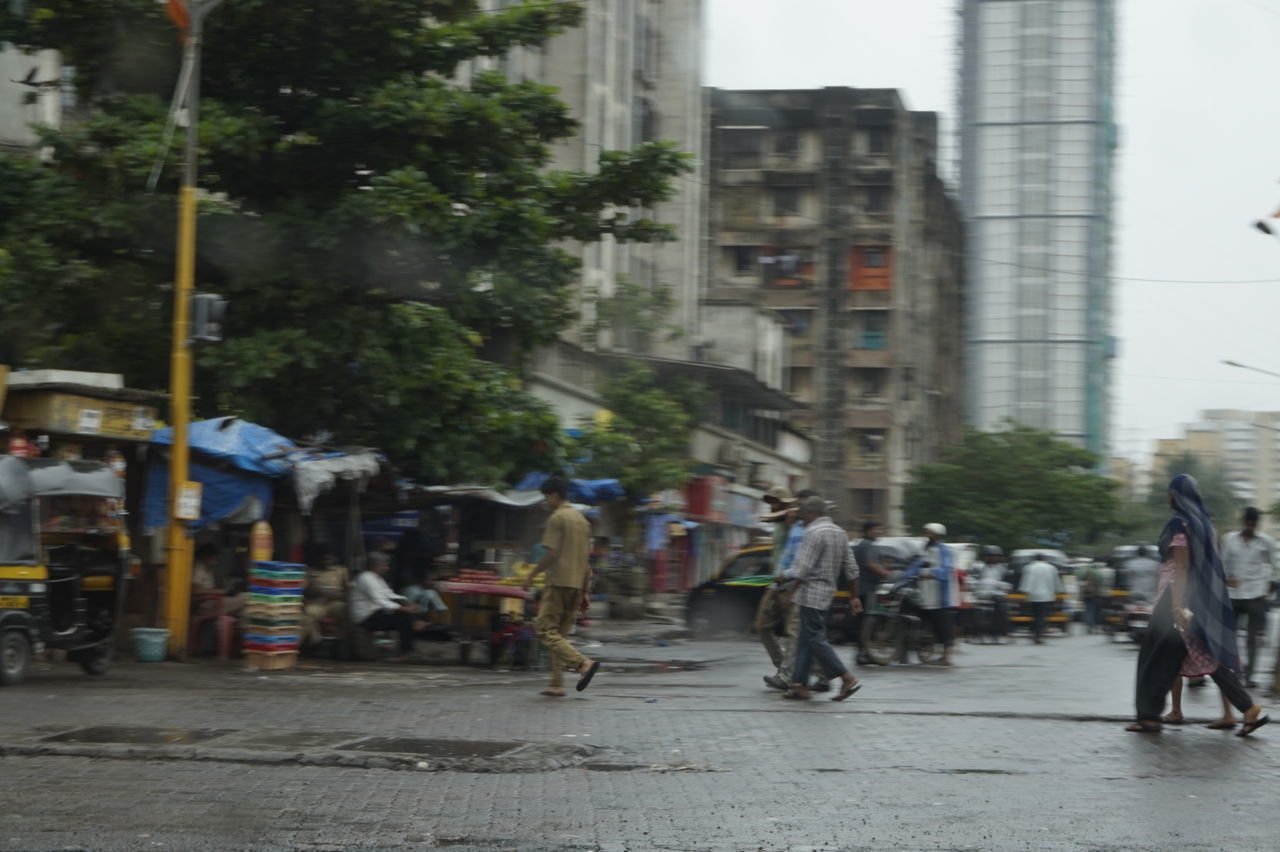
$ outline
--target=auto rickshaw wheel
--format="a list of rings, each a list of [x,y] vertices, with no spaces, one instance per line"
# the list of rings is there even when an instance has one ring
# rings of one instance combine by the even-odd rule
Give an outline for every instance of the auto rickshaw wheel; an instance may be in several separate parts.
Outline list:
[[[104,675],[109,669],[112,661],[112,651],[109,644],[104,643],[79,662],[85,674],[96,676]]]
[[[19,684],[25,677],[31,658],[31,649],[30,642],[25,632],[17,629],[7,629],[0,633],[0,686],[10,686]]]

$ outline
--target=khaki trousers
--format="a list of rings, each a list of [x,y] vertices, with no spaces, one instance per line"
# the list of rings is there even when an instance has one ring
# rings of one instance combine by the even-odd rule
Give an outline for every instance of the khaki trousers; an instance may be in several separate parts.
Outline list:
[[[765,591],[757,611],[754,626],[758,633],[760,640],[777,672],[778,677],[791,684],[791,669],[794,656],[794,644],[797,633],[797,608],[793,606],[789,607],[784,604],[783,597],[773,586]]]
[[[323,638],[320,626],[321,620],[331,617],[345,620],[347,605],[345,601],[313,600],[304,604],[302,622],[302,644],[308,645],[320,642]]]
[[[575,588],[551,586],[544,590],[535,626],[538,637],[548,651],[550,667],[550,687],[563,687],[563,672],[565,668],[576,671],[586,659],[567,639],[576,618],[583,591]]]

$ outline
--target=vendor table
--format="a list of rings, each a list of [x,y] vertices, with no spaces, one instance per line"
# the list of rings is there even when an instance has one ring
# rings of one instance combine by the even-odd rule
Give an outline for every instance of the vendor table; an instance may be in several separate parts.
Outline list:
[[[526,600],[531,599],[531,593],[518,586],[483,583],[474,583],[443,581],[436,588],[441,595],[455,596],[457,605],[453,607],[453,623],[460,643],[459,662],[466,665],[469,661],[471,643],[477,639],[486,644],[492,627],[487,623],[481,630],[468,623],[466,616],[469,612],[493,613],[500,609],[498,598]]]

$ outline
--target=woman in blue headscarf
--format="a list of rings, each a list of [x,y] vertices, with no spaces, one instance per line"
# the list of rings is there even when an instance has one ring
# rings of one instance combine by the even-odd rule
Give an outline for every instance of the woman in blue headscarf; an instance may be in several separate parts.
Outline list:
[[[1156,600],[1139,655],[1136,688],[1137,721],[1125,729],[1134,732],[1160,732],[1165,701],[1176,676],[1211,676],[1226,698],[1244,715],[1244,724],[1237,735],[1247,736],[1269,721],[1246,690],[1238,674],[1239,662],[1234,615],[1217,546],[1215,530],[1194,478],[1181,473],[1170,482],[1169,501],[1174,514],[1165,527],[1158,543],[1162,561]]]

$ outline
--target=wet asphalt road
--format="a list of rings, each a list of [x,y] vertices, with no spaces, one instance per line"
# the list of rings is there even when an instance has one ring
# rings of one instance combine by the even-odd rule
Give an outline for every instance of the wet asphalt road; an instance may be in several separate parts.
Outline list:
[[[867,686],[846,704],[785,702],[761,685],[764,656],[755,643],[736,641],[650,645],[608,643],[587,651],[613,661],[585,694],[557,700],[538,697],[541,675],[446,668],[334,665],[261,675],[230,665],[127,665],[98,680],[64,666],[47,666],[22,687],[1,692],[4,808],[0,813],[0,849],[395,849],[412,848],[568,850],[997,849],[1276,849],[1280,842],[1273,792],[1280,778],[1280,724],[1247,740],[1193,726],[1145,737],[1120,730],[1131,706],[1134,648],[1078,634],[1041,645],[961,646],[953,669],[895,667],[861,672]],[[193,752],[160,746],[81,744],[79,754],[27,756],[26,749],[86,727],[220,731]],[[340,747],[370,735],[445,741],[399,765],[307,765],[294,754],[369,758],[368,751]],[[1189,692],[1187,713],[1205,722],[1219,712],[1215,688]]]

